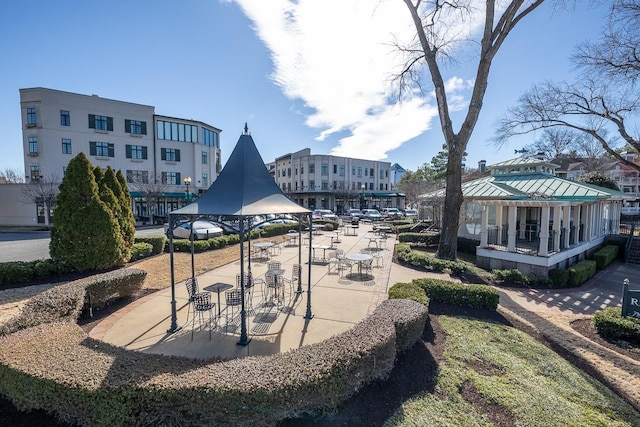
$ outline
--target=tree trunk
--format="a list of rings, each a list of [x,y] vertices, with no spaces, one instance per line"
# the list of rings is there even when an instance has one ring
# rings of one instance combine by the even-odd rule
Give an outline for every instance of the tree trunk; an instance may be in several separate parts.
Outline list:
[[[461,188],[462,170],[462,159],[464,151],[462,144],[454,143],[449,151],[449,156],[447,165],[446,186],[446,195],[444,203],[439,244],[438,248],[437,257],[442,259],[455,260],[457,257],[457,240],[459,224],[460,210],[463,200],[463,196]]]

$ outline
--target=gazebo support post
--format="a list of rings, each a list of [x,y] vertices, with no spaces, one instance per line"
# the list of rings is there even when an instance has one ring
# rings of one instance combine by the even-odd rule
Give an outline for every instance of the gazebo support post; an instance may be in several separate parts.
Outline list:
[[[313,314],[311,308],[311,270],[312,248],[312,236],[313,232],[312,221],[312,216],[310,213],[308,217],[309,219],[309,249],[308,260],[309,260],[307,293],[307,302],[306,313],[304,317],[306,319],[313,319]]]
[[[244,218],[240,216],[240,273],[241,281],[240,279],[241,293],[241,332],[240,339],[236,344],[245,346],[248,345],[251,340],[248,338],[247,331],[247,325],[245,301],[244,258]],[[250,259],[250,253],[249,256]]]
[[[195,259],[194,252],[194,240],[193,227],[194,223],[193,218],[193,216],[190,220],[190,241],[191,263],[191,275],[192,279],[195,279],[195,264],[194,257]]]
[[[298,226],[298,263],[301,267],[302,265],[301,259],[302,247],[302,222],[301,224],[302,217],[299,217]],[[296,291],[298,295],[303,293],[302,284],[302,267],[301,269],[300,267],[298,274],[299,272],[298,283],[298,287]],[[310,265],[309,268],[310,270]]]
[[[174,333],[181,329],[177,323],[177,315],[175,285],[174,262],[174,251],[173,234],[174,218],[169,214],[169,222],[168,235],[169,239],[170,261],[171,290],[171,323],[170,327],[167,331],[167,333]]]

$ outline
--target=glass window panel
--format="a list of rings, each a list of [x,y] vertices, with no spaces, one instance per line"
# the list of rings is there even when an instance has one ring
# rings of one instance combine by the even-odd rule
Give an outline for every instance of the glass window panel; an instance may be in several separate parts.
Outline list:
[[[164,126],[163,121],[158,121],[157,124],[157,131],[158,139],[164,139]]]
[[[197,143],[198,141],[198,139],[197,134],[198,130],[197,126],[192,126],[192,142]]]
[[[171,140],[176,141],[178,140],[178,124],[176,123],[170,123],[171,127]]]
[[[164,123],[164,139],[166,140],[170,140],[171,138],[171,123],[166,121]]]
[[[178,124],[178,140],[181,141],[185,141],[185,125],[183,124]]]

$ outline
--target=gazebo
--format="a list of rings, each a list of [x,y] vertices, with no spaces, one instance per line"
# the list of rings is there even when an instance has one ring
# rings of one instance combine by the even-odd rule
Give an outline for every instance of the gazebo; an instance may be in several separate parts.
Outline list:
[[[281,190],[275,182],[266,167],[245,124],[245,128],[227,162],[216,180],[198,199],[184,207],[170,212],[168,236],[169,240],[171,272],[171,326],[168,332],[173,333],[180,329],[177,323],[176,301],[175,292],[173,232],[179,220],[187,219],[192,223],[197,219],[221,216],[238,222],[238,232],[240,239],[240,277],[245,277],[244,248],[245,235],[251,231],[252,225],[249,219],[257,215],[276,214],[289,214],[298,215],[301,222],[303,215],[308,215],[310,235],[312,229],[310,211],[291,201]],[[247,345],[250,341],[247,334],[247,323],[245,307],[245,281],[241,279],[241,335],[238,344]],[[307,317],[312,317],[310,306],[310,287],[307,291]],[[311,284],[311,268],[308,272],[308,283]],[[309,245],[309,258],[311,258],[311,245]]]

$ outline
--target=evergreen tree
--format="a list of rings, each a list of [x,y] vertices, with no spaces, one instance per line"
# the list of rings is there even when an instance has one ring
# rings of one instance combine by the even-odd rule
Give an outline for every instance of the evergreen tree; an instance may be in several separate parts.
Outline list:
[[[96,166],[93,170],[94,177],[96,182],[98,185],[99,186],[104,178],[104,171],[100,166]]]
[[[133,216],[130,199],[127,185],[123,188],[120,180],[114,170],[109,166],[106,171],[103,181],[107,187],[111,189],[118,203],[118,208],[117,217],[125,247],[125,254],[127,261],[130,257],[130,250],[134,242],[135,230],[135,220]],[[121,175],[120,171],[117,172]]]
[[[65,175],[60,186],[60,192],[57,198],[55,220],[51,231],[50,254],[52,259],[69,264],[79,271],[107,269],[124,264],[122,249],[124,245],[118,223],[107,204],[101,200],[92,165],[82,152],[69,161]]]
[[[614,180],[600,172],[589,172],[584,174],[578,178],[578,181],[602,187],[619,191],[619,188],[617,184]]]

